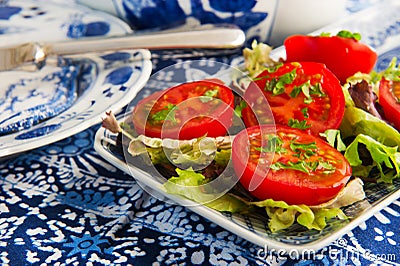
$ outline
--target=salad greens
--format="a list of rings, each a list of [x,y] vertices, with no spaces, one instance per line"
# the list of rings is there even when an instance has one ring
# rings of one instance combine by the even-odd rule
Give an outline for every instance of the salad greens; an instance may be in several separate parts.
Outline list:
[[[169,163],[169,160],[185,169],[188,167],[196,165],[201,166],[207,165],[214,161],[217,165],[226,166],[230,159],[231,143],[231,137],[228,136],[224,137],[211,138],[205,136],[200,138],[189,140],[182,140],[153,138],[142,135],[140,135],[131,139],[128,149],[128,151],[132,156],[147,155],[149,156],[152,164],[165,163]]]
[[[268,223],[269,229],[273,232],[288,228],[296,222],[308,229],[322,230],[326,226],[328,221],[333,218],[344,219],[348,219],[340,208],[355,202],[365,197],[361,190],[363,183],[358,179],[350,181],[338,196],[327,203],[318,206],[296,205],[289,205],[282,201],[277,201],[270,199],[262,201],[252,201],[231,193],[219,195],[205,193],[200,187],[207,182],[205,177],[189,168],[188,170],[176,169],[177,175],[171,178],[163,185],[167,193],[179,195],[204,205],[215,210],[222,212],[236,213],[243,212],[247,213],[257,210],[254,208],[260,208],[265,209],[266,213],[270,219]]]
[[[393,179],[400,177],[400,133],[394,128],[384,121],[357,107],[355,105],[348,91],[348,85],[342,87],[346,99],[345,112],[338,134],[344,142],[348,142],[348,146],[344,148],[342,143],[338,150],[343,151],[346,158],[352,167],[353,175],[364,178],[370,178],[376,169],[380,173],[375,177],[377,182],[382,182],[391,183]],[[394,75],[400,78],[400,70],[395,67],[396,61],[395,59],[390,63],[388,68],[380,73],[373,72],[371,75],[361,74],[356,74],[348,80],[353,83],[365,80],[375,88],[376,88],[381,76]],[[333,144],[332,140],[327,139],[329,143]]]
[[[245,67],[248,72],[250,77],[253,77],[262,72],[266,67],[273,66],[277,63],[270,58],[270,52],[272,51],[272,47],[268,45],[263,43],[259,43],[255,40],[252,42],[251,49],[246,47],[243,51],[243,55],[245,60]]]
[[[232,137],[209,138],[205,136],[197,139],[186,141],[151,138],[125,131],[126,125],[118,126],[112,118],[103,119],[103,124],[108,124],[114,133],[119,132],[125,134],[131,139],[128,150],[133,157],[147,154],[153,164],[162,163],[169,163],[170,159],[180,167],[175,169],[176,175],[168,179],[163,186],[166,192],[179,195],[221,212],[239,213],[246,213],[258,210],[264,210],[269,219],[268,227],[273,232],[287,228],[296,223],[310,229],[322,230],[331,218],[347,219],[341,208],[365,198],[362,179],[371,177],[374,172],[376,182],[392,182],[394,178],[400,178],[400,135],[398,131],[385,122],[361,109],[356,107],[346,85],[342,88],[346,99],[344,118],[339,130],[327,130],[322,136],[329,143],[344,155],[351,165],[354,177],[334,199],[318,206],[290,205],[282,201],[276,201],[269,199],[262,201],[253,201],[233,191],[225,194],[218,195],[211,193],[206,193],[202,187],[210,180],[197,170],[196,166],[208,165],[212,161],[221,166],[225,167],[230,162]],[[251,48],[244,48],[245,67],[250,77],[254,77],[265,69],[272,68],[280,63],[272,60],[269,55],[272,49],[268,45],[254,41]],[[400,79],[400,70],[395,66],[397,61],[393,60],[387,70],[380,73],[362,74],[358,73],[347,80],[351,82],[357,82],[364,79],[375,88],[382,75],[390,75]],[[309,86],[298,87],[294,92],[306,94],[310,93]],[[239,117],[246,104],[243,100],[235,109]],[[301,121],[292,121],[302,127],[307,127],[307,125],[301,125]],[[174,111],[174,107],[170,106],[167,111]],[[204,101],[213,95],[205,95]],[[358,38],[358,36],[346,36],[350,38]]]

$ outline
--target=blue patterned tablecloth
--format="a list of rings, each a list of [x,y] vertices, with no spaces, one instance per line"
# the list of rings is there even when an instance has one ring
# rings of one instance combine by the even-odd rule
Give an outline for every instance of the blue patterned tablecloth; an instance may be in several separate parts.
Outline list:
[[[187,265],[364,265],[383,263],[390,265],[400,264],[400,256],[398,246],[400,239],[400,201],[397,200],[352,231],[320,251],[300,259],[295,252],[284,255],[278,253],[265,255],[264,249],[245,240],[179,205],[169,205],[150,196],[140,188],[131,176],[122,172],[99,156],[93,148],[94,134],[100,126],[100,117],[99,124],[64,140],[30,151],[0,161],[0,264],[9,265]],[[164,54],[164,58],[154,57],[153,62],[156,70],[178,61]],[[229,64],[230,57],[216,59]]]

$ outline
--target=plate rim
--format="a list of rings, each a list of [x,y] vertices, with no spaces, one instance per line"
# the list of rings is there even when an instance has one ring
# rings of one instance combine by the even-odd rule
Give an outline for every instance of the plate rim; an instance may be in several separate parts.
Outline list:
[[[0,144],[7,138],[13,138],[19,143],[11,146],[0,146],[0,159],[7,158],[23,152],[38,148],[61,140],[83,131],[99,122],[102,114],[110,110],[114,112],[118,112],[131,101],[142,88],[143,88],[150,77],[152,70],[151,54],[149,50],[145,49],[133,49],[131,50],[112,51],[93,53],[87,53],[74,56],[76,58],[94,58],[100,58],[101,55],[118,52],[140,53],[140,57],[136,61],[141,61],[143,66],[137,80],[126,89],[125,94],[130,96],[116,99],[100,111],[92,114],[88,117],[78,123],[63,123],[61,120],[61,125],[59,128],[48,134],[34,138],[23,139],[18,141],[14,138],[18,135],[37,129],[47,125],[50,125],[61,116],[68,114],[71,109],[76,108],[77,104],[86,100],[90,100],[96,91],[95,83],[98,82],[98,74],[92,84],[82,96],[75,100],[74,104],[67,109],[56,116],[35,125],[29,128],[13,133],[4,135],[0,137]],[[73,118],[83,114],[81,113],[77,113],[70,117]],[[124,63],[127,65],[133,62],[132,61]],[[111,70],[114,68],[110,68],[107,70]]]

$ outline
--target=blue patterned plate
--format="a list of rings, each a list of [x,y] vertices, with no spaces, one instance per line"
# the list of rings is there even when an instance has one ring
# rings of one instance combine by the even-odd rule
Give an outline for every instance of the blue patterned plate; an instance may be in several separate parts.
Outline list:
[[[129,96],[133,97],[138,89],[142,87],[149,77],[151,70],[150,53],[144,50],[134,50],[118,53],[86,54],[73,57],[58,58],[59,62],[48,63],[44,68],[37,72],[8,71],[0,73],[0,148],[0,158],[50,143],[85,129],[94,124],[107,108],[119,109],[129,102]],[[132,32],[129,26],[121,20],[104,12],[96,11],[71,1],[54,0],[50,1],[36,0],[8,0],[0,2],[0,45],[12,45],[30,42],[44,42],[65,41],[85,37],[104,37],[128,34]]]
[[[12,71],[0,73],[0,77],[3,81],[0,90],[0,110],[1,114],[0,123],[0,158],[51,143],[77,133],[98,122],[101,116],[108,110],[118,111],[127,104],[146,83],[152,70],[149,50],[125,50],[127,51],[83,54],[72,57],[58,58],[58,65],[49,64],[37,72],[30,72]]]
[[[143,170],[133,166],[128,166],[123,155],[116,147],[116,135],[102,128],[97,131],[94,146],[97,152],[108,161],[131,175],[148,190],[154,191],[156,195],[160,195],[188,208],[202,216],[249,241],[261,246],[278,251],[282,249],[288,251],[298,250],[299,252],[320,250],[351,230],[400,197],[400,180],[396,180],[393,184],[365,184],[366,199],[344,208],[344,212],[350,217],[349,221],[335,221],[321,231],[307,230],[299,226],[293,226],[286,230],[273,233],[269,230],[267,225],[268,219],[258,214],[248,215],[241,215],[237,214],[229,215],[220,213],[201,205],[195,205],[189,201],[176,196],[168,194],[163,190],[161,182]],[[389,60],[394,56],[400,57],[400,25],[398,21],[398,15],[400,11],[400,2],[392,1],[387,1],[372,8],[360,12],[345,20],[321,29],[320,31],[335,33],[339,30],[344,29],[361,32],[364,41],[374,47],[380,55],[377,66],[378,70],[386,66]],[[202,65],[203,74],[192,65],[182,67],[186,74],[191,76],[186,79],[204,78],[204,74],[214,75],[215,69],[213,62]],[[159,89],[156,83],[148,85],[147,89],[140,92],[139,96],[143,97],[151,92],[151,85],[155,85],[153,89]],[[181,75],[182,71],[177,68],[175,72],[167,75],[169,81],[174,80],[175,76]],[[276,57],[282,56],[284,51],[282,47],[273,51]],[[221,72],[226,72],[226,69],[221,69]],[[239,59],[233,62],[240,62]]]
[[[81,5],[76,4],[72,1],[56,1],[32,0],[28,1],[22,0],[2,0],[0,3],[0,45],[7,45],[19,44],[34,41],[38,42],[59,41],[64,41],[78,38],[95,36],[99,37],[104,36],[124,35],[133,32],[127,24],[119,19],[104,12],[96,11]]]

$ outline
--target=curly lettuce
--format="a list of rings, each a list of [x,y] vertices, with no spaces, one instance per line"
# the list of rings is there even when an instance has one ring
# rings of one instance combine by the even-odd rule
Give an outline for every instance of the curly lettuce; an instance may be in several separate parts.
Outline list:
[[[317,206],[297,205],[290,205],[282,201],[277,201],[270,199],[262,201],[250,201],[229,193],[221,195],[217,195],[212,193],[205,193],[201,186],[207,182],[205,177],[189,168],[188,170],[176,169],[177,175],[169,179],[164,185],[166,192],[172,194],[179,195],[213,209],[221,212],[238,213],[246,213],[255,211],[255,207],[264,209],[269,219],[268,227],[273,232],[285,229],[297,223],[309,229],[321,230],[326,227],[330,220],[334,218],[341,219],[347,219],[347,217],[340,208],[366,198],[362,188],[363,184],[361,180],[357,179],[350,181],[342,191],[335,198],[328,202]]]

